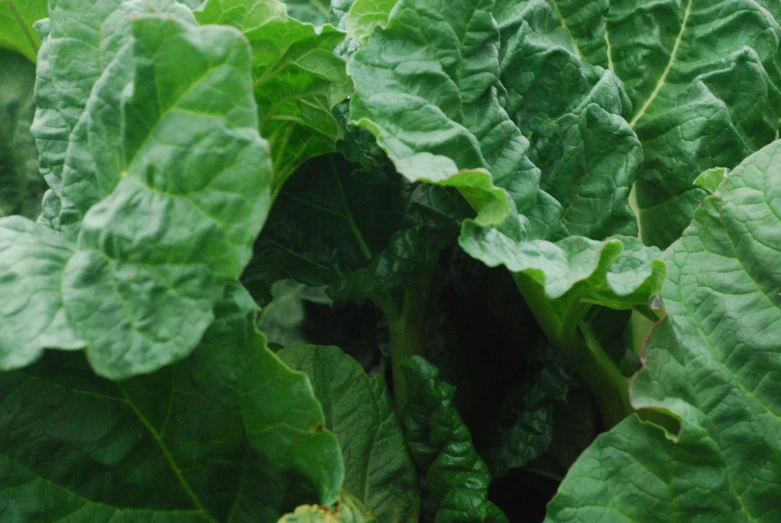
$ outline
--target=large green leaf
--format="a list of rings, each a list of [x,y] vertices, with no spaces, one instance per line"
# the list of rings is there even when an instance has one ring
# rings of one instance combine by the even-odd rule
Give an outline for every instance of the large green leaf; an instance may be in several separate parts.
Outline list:
[[[38,154],[30,129],[35,109],[32,102],[36,68],[19,54],[0,49],[0,217],[17,214],[33,218],[40,212],[40,202],[46,185],[38,173]]]
[[[455,185],[478,213],[476,219],[463,220],[459,244],[469,254],[490,266],[506,265],[512,272],[549,338],[599,398],[607,424],[615,424],[629,411],[626,380],[595,343],[585,348],[587,323],[580,322],[593,304],[623,309],[646,305],[658,289],[664,270],[655,248],[645,248],[637,238],[616,235],[637,232],[627,197],[643,155],[638,140],[623,117],[629,115],[629,100],[614,74],[589,64],[575,50],[575,41],[557,25],[558,10],[548,2],[518,3],[476,0],[443,6],[437,1],[401,1],[394,8],[385,30],[377,29],[347,65],[357,88],[351,102],[350,122],[370,130],[401,174],[414,181]]]
[[[326,427],[334,433],[340,442],[345,464],[344,488],[369,508],[379,522],[417,522],[420,501],[415,470],[404,445],[404,439],[384,381],[380,376],[370,377],[366,375],[358,362],[335,347],[305,345],[281,350],[278,354],[279,358],[292,368],[306,373],[310,378],[316,395],[326,414]]]
[[[612,69],[622,79],[634,106],[630,122],[643,144],[645,161],[637,183],[637,199],[644,241],[664,248],[679,237],[705,193],[691,184],[694,178],[709,167],[734,167],[748,155],[776,138],[779,125],[781,74],[778,40],[781,36],[781,10],[777,2],[745,0],[688,0],[648,4],[640,0],[612,1],[603,37],[609,42]]]
[[[322,408],[313,391],[311,383],[306,375],[286,367],[274,353],[267,349],[257,352],[245,363],[249,366],[242,371],[241,392],[245,428],[253,448],[284,469],[291,469],[310,479],[318,489],[320,504],[329,505],[337,502],[345,474],[339,443],[334,434],[327,429]],[[287,488],[300,488],[301,478],[296,478]]]
[[[0,47],[18,52],[34,63],[40,46],[40,39],[32,27],[35,22],[47,16],[47,0],[0,0]]]
[[[533,26],[523,20],[525,3],[516,6],[476,0],[443,8],[434,2],[399,2],[385,31],[376,31],[347,67],[357,86],[351,105],[350,121],[371,130],[400,173],[413,180],[456,185],[478,211],[478,220],[464,222],[460,244],[471,255],[492,266],[503,264],[517,272],[526,272],[544,286],[547,298],[559,298],[580,282],[607,282],[600,300],[623,302],[631,295],[644,305],[659,278],[660,265],[649,263],[657,251],[646,251],[629,237],[596,242],[612,234],[634,232],[634,219],[626,199],[641,157],[638,141],[621,116],[627,113],[628,101],[614,75],[593,67],[558,43],[561,35],[549,27],[557,12],[547,4],[537,8]],[[510,218],[486,195],[505,191],[510,200]],[[419,24],[424,17],[443,21],[438,24]],[[480,214],[493,207],[492,219],[480,219]],[[557,244],[547,241],[571,234],[576,235]],[[468,184],[461,184],[466,170],[471,173]],[[619,279],[609,275],[611,270],[622,274]],[[480,179],[481,188],[468,185]]]
[[[255,303],[245,291],[234,284],[215,308],[217,317],[190,358],[155,373],[115,383],[95,376],[81,355],[51,353],[26,370],[2,373],[0,384],[0,511],[3,521],[67,521],[99,523],[124,519],[135,521],[208,522],[272,521],[301,503],[335,503],[341,481],[341,459],[337,441],[331,433],[317,429],[324,417],[305,375],[289,370],[267,350],[254,328]],[[289,462],[284,455],[271,452],[273,441],[299,446],[304,444],[318,448],[318,461]],[[246,382],[276,384],[247,394]],[[262,443],[252,431],[266,426]]]
[[[118,57],[131,60],[133,93],[122,105],[122,119],[110,135],[119,147],[109,150],[116,167],[110,194],[88,209],[76,242],[13,218],[0,221],[5,238],[19,247],[3,251],[0,263],[4,268],[3,292],[25,302],[26,287],[37,278],[38,299],[48,304],[43,318],[39,307],[21,306],[4,308],[4,322],[14,322],[16,334],[4,340],[3,368],[19,367],[36,359],[44,348],[75,348],[74,337],[85,342],[91,364],[103,376],[117,378],[153,371],[190,353],[213,318],[212,307],[221,292],[221,281],[236,279],[251,255],[251,247],[268,209],[270,177],[266,145],[258,135],[256,107],[252,95],[249,46],[237,32],[227,28],[189,26],[172,18],[144,17],[133,22],[132,52]],[[44,257],[52,249],[62,250],[66,244],[73,253],[48,260],[46,266],[17,264],[22,256]],[[68,328],[36,334],[32,326],[65,316]],[[113,86],[122,92],[127,85],[120,82]],[[106,75],[117,72],[109,66]]]
[[[407,385],[407,408],[404,414],[405,438],[411,455],[422,476],[422,521],[447,522],[468,522],[501,521],[503,517],[500,510],[487,500],[487,490],[491,480],[491,476],[486,465],[477,454],[469,431],[453,405],[454,387],[442,381],[436,368],[422,358],[416,356],[401,363]]]
[[[344,39],[344,34],[328,25],[317,31],[311,24],[303,23],[287,15],[285,4],[277,0],[209,0],[196,15],[201,24],[214,23],[231,25],[241,30],[252,45],[254,82],[260,120],[260,131],[270,142],[274,168],[274,195],[278,192],[288,177],[308,158],[333,151],[335,142],[342,136],[342,130],[332,113],[332,108],[350,94],[351,86],[345,72],[345,63],[331,51]]]
[[[507,92],[503,105],[529,142],[528,158],[541,170],[541,187],[563,206],[560,218],[568,234],[600,239],[616,234],[637,235],[636,219],[627,201],[631,186],[643,156],[638,140],[623,118],[630,116],[631,104],[619,81],[612,72],[591,65],[581,57],[573,40],[559,28],[558,15],[565,6],[545,1],[519,2],[511,0],[497,0],[493,12],[500,29],[500,81]]]
[[[90,189],[95,185],[96,160],[91,155],[100,154],[115,155],[121,139],[117,136],[113,143],[101,143],[92,148],[88,142],[88,129],[92,115],[85,113],[93,87],[107,68],[112,65],[117,54],[123,50],[130,53],[131,15],[158,11],[171,14],[183,20],[192,21],[193,17],[187,8],[173,0],[157,0],[153,3],[136,0],[101,0],[87,4],[83,1],[52,3],[50,15],[38,28],[43,38],[38,64],[35,91],[36,114],[32,129],[40,155],[40,170],[51,189],[44,201],[44,211],[40,221],[54,228],[66,230],[71,236],[77,236],[80,219],[89,207],[99,199]],[[103,83],[112,83],[113,97],[105,104],[99,99],[92,103],[105,107],[97,109],[103,112],[117,112],[122,88],[131,81],[132,60],[125,57],[117,61],[125,65],[121,69],[126,75],[111,74],[104,77]],[[71,171],[77,182],[88,179],[87,187],[76,187],[75,196],[90,200],[77,206],[77,213],[64,196],[62,185],[66,163],[70,163]],[[120,118],[110,114],[106,116],[118,129]],[[112,93],[110,88],[105,94]]]
[[[657,426],[631,417],[595,443],[574,465],[549,509],[550,521],[576,521],[606,518],[617,521],[666,521],[699,518],[714,521],[777,521],[781,515],[781,426],[779,409],[781,356],[781,317],[779,296],[781,252],[781,185],[776,174],[781,164],[781,142],[777,141],[751,156],[730,173],[715,195],[707,197],[681,238],[665,252],[664,259],[669,268],[659,305],[667,314],[653,332],[645,350],[645,366],[636,379],[631,397],[634,407],[667,411],[681,421],[680,433],[669,435]]]

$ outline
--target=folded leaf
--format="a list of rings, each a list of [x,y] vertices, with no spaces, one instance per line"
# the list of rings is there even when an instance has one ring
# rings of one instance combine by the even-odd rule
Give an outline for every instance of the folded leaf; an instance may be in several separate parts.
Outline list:
[[[32,102],[36,68],[19,54],[0,49],[0,110],[0,217],[18,214],[33,218],[40,212],[41,200],[45,185],[38,172],[38,154],[30,129],[35,109]]]
[[[273,192],[275,196],[290,175],[309,158],[333,151],[335,142],[341,137],[342,131],[331,111],[333,107],[347,97],[352,89],[345,72],[345,63],[331,51],[344,39],[344,34],[328,24],[318,31],[311,25],[289,17],[284,4],[277,0],[209,0],[196,15],[200,23],[231,25],[242,31],[252,46],[254,82],[260,120],[259,131],[270,141],[274,170]]]
[[[493,10],[500,33],[500,81],[506,92],[503,106],[529,142],[528,158],[541,170],[540,186],[562,206],[560,219],[569,235],[578,235],[600,240],[616,234],[637,235],[636,219],[628,203],[629,192],[643,156],[638,140],[624,119],[630,116],[631,104],[620,82],[613,73],[589,64],[578,51],[577,39],[560,29],[559,17],[568,6],[556,2],[499,0]],[[578,16],[588,17],[601,2],[592,2]]]
[[[69,329],[62,328],[61,340],[29,329],[40,321],[36,307],[6,309],[18,323],[15,331],[28,330],[23,344],[18,336],[2,341],[14,350],[4,356],[0,366],[11,369],[32,362],[44,348],[74,348],[74,336],[87,346],[89,361],[101,376],[120,378],[153,371],[190,353],[213,318],[212,309],[221,292],[221,282],[237,278],[250,257],[252,244],[264,220],[269,205],[269,170],[266,145],[257,133],[256,109],[252,95],[249,48],[239,34],[228,28],[188,26],[171,18],[147,17],[132,23],[132,93],[122,100],[122,120],[111,137],[119,147],[103,151],[115,162],[117,176],[109,195],[90,207],[83,220],[77,241],[72,242],[58,233],[47,234],[16,219],[0,221],[8,242],[17,243],[26,253],[9,248],[0,257],[6,276],[1,284],[5,294],[24,296],[37,267],[13,265],[20,256],[42,257],[53,248],[72,250],[68,259],[61,256],[45,267],[47,281],[40,288],[50,316],[64,315]],[[33,234],[46,243],[22,241]],[[120,82],[113,87],[125,93],[127,85]]]
[[[65,349],[80,349],[85,344],[76,334],[68,322],[61,292],[61,279],[67,263],[75,255],[76,247],[57,233],[21,217],[0,218],[0,272],[3,276],[0,285],[4,297],[0,304],[0,368],[7,369],[23,367],[38,358],[45,347],[55,347]]]
[[[672,414],[681,422],[680,434],[668,435],[659,427],[632,417],[601,438],[574,465],[549,509],[550,521],[592,520],[622,513],[625,520],[664,521],[702,517],[716,521],[774,521],[781,517],[781,502],[777,494],[781,486],[781,425],[778,408],[781,335],[777,326],[781,319],[778,297],[781,232],[779,201],[781,187],[775,174],[781,164],[781,143],[775,142],[751,156],[733,170],[715,194],[706,198],[684,235],[665,252],[668,273],[659,305],[667,315],[653,331],[645,350],[645,367],[636,377],[631,400],[636,408],[658,409]]]
[[[346,31],[349,37],[363,44],[365,44],[375,27],[386,27],[391,11],[397,2],[397,0],[356,0],[349,9],[349,13],[346,19]]]
[[[350,122],[370,129],[399,171],[412,180],[455,185],[478,212],[478,219],[464,221],[460,243],[467,253],[493,267],[502,263],[515,272],[525,272],[544,287],[547,298],[558,298],[579,285],[596,284],[597,303],[646,304],[660,277],[661,265],[651,262],[658,251],[644,251],[642,245],[628,237],[596,242],[616,233],[634,233],[635,227],[627,197],[642,156],[639,143],[621,115],[628,114],[629,102],[615,76],[589,64],[559,44],[560,38],[549,26],[558,13],[548,4],[495,5],[489,0],[462,3],[442,9],[437,3],[401,1],[395,8],[386,29],[376,31],[366,45],[357,52],[347,67],[357,86],[351,102]],[[506,192],[510,206],[501,212],[498,193]],[[421,24],[424,18],[443,20],[438,24]],[[474,172],[463,185],[466,168]],[[549,241],[573,235],[555,245]],[[559,86],[568,86],[563,97]]]
[[[487,500],[487,491],[491,478],[488,468],[478,455],[472,443],[470,431],[462,421],[452,402],[455,389],[440,379],[438,369],[420,357],[412,357],[401,363],[407,385],[407,408],[404,414],[405,439],[412,458],[421,473],[422,501],[422,521],[449,522],[501,521],[502,513]]]
[[[47,16],[47,0],[3,0],[0,4],[0,48],[10,49],[20,53],[35,64],[36,55],[40,46],[40,39],[32,27],[35,22]]]
[[[289,370],[264,347],[254,328],[255,303],[242,288],[234,284],[216,306],[217,318],[194,353],[188,359],[149,375],[115,383],[95,376],[80,355],[51,353],[25,371],[5,372],[0,380],[0,428],[4,436],[0,442],[0,508],[8,520],[51,522],[64,520],[107,522],[122,518],[135,521],[209,522],[274,521],[298,503],[334,503],[340,482],[341,457],[335,437],[327,431],[314,431],[309,422],[322,423],[323,414],[304,375]],[[291,463],[260,445],[248,429],[269,422],[266,440],[285,440],[284,430],[298,430],[300,435],[321,443],[319,462]],[[272,380],[283,374],[295,378],[249,396],[243,389],[246,379]],[[281,398],[297,397],[302,401],[282,403]]]
[[[358,362],[335,347],[303,345],[284,349],[278,352],[278,357],[290,367],[306,373],[312,382],[315,393],[326,414],[326,427],[333,432],[340,441],[345,468],[344,488],[368,507],[379,522],[408,522],[417,521],[420,503],[415,470],[404,445],[404,439],[384,381],[380,376],[368,377]]]
[[[337,501],[345,473],[339,443],[333,433],[326,428],[322,407],[315,396],[310,381],[304,373],[294,371],[283,364],[277,355],[265,348],[255,352],[247,362],[249,368],[243,369],[241,385],[242,410],[248,438],[256,452],[264,454],[270,461],[278,463],[282,468],[296,470],[309,479],[318,487],[320,504],[329,505]]]

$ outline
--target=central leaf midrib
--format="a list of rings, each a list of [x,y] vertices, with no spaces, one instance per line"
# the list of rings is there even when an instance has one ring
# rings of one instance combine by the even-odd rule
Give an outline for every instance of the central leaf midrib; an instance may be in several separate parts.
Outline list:
[[[156,442],[169,466],[174,473],[183,489],[190,499],[197,510],[202,513],[207,520],[213,523],[217,523],[217,519],[204,507],[199,498],[185,477],[169,448],[162,439],[160,434],[150,422],[132,401],[121,384],[120,382],[115,383],[123,395],[127,404],[151,435]]]
[[[674,64],[681,41],[686,30],[691,8],[694,0],[689,0],[684,12],[684,16],[682,22],[680,30],[676,38],[667,64],[658,80],[656,85],[646,101],[641,107],[637,114],[633,117],[629,123],[630,126],[633,130],[638,121],[643,117],[645,113],[666,83],[667,77]]]

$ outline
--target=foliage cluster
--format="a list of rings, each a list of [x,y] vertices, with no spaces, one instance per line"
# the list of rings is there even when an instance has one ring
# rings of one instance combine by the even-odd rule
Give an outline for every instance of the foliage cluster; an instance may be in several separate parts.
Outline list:
[[[767,0],[334,0],[51,0],[0,0],[0,522],[362,522],[781,521],[781,16],[781,3]]]

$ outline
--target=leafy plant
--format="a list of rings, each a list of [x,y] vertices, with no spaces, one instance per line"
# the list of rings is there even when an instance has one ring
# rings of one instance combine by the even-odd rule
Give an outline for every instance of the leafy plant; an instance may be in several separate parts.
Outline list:
[[[0,522],[36,521],[321,522],[681,521],[778,521],[781,517],[781,290],[780,126],[781,8],[774,2],[739,0],[656,2],[625,0],[333,0],[58,0],[22,2],[0,0],[0,378]],[[544,503],[518,505],[533,494]]]

